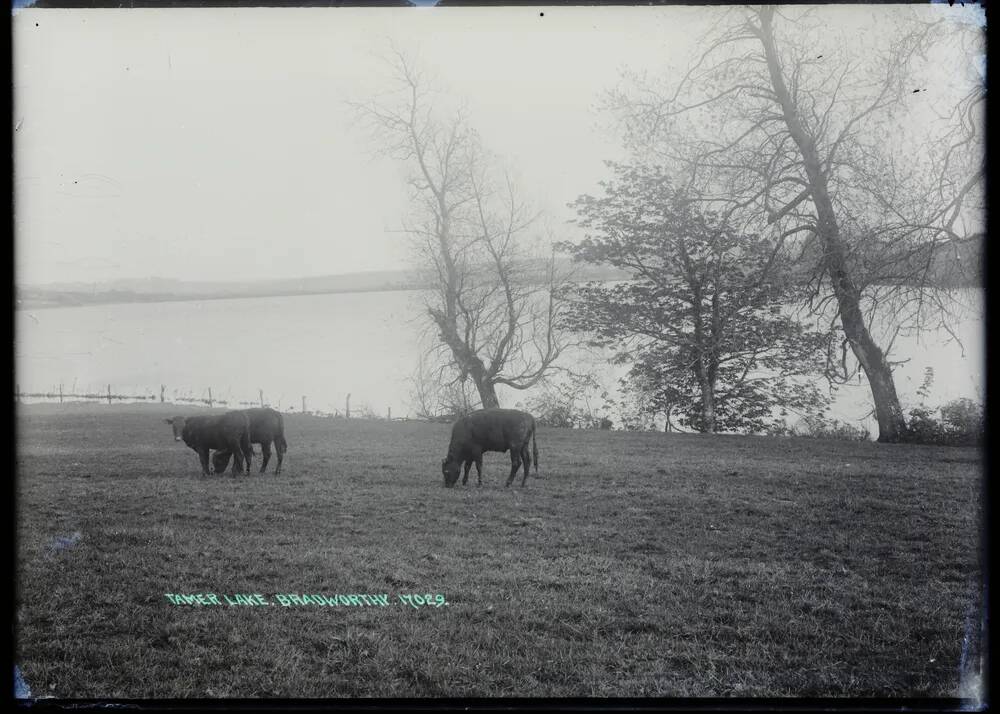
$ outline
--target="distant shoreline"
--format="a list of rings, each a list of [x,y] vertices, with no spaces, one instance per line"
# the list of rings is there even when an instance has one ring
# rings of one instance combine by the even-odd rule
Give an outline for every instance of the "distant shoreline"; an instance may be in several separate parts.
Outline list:
[[[433,289],[434,284],[415,271],[394,270],[266,281],[253,281],[228,285],[154,278],[117,280],[110,283],[88,285],[79,283],[19,286],[15,290],[15,310],[34,310],[119,304],[135,304],[280,297],[354,293],[391,292]],[[626,272],[613,268],[581,268],[576,266],[575,282],[629,279]],[[570,261],[561,261],[568,267]]]
[[[280,284],[262,285],[246,284],[213,290],[208,284],[193,284],[174,281],[179,289],[151,290],[144,286],[134,287],[139,281],[119,281],[120,288],[107,286],[99,290],[87,290],[78,285],[27,286],[15,289],[15,311],[83,307],[100,305],[147,304],[284,297],[360,293],[433,290],[434,285],[401,271],[394,271],[390,276],[384,272],[379,277],[390,281],[379,283],[370,278],[359,280],[357,274],[293,280],[281,280]],[[570,279],[574,283],[626,281],[635,279],[622,269],[583,269]],[[935,287],[942,290],[982,288],[982,284],[972,280],[958,281],[943,280]]]
[[[75,302],[68,301],[59,303],[39,300],[29,298],[16,301],[15,310],[36,310],[84,307],[100,305],[151,304],[177,302],[193,302],[240,299],[256,299],[276,297],[311,296],[329,294],[411,291],[430,289],[422,286],[379,286],[375,287],[361,287],[321,289],[298,291],[284,291],[236,294],[174,295],[157,295],[135,294],[120,297],[105,293]]]

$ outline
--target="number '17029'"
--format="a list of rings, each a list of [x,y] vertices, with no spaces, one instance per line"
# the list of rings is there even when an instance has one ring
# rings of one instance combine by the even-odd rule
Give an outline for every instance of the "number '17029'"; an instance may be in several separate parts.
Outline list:
[[[448,605],[444,595],[442,594],[399,594],[398,596],[401,602],[408,604],[415,608],[430,606],[439,607]]]

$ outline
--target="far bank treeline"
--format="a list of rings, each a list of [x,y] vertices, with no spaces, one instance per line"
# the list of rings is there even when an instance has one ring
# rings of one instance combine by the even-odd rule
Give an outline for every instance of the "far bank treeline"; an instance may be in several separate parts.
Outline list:
[[[411,271],[396,271],[391,274],[381,271],[370,277],[364,273],[299,279],[284,281],[262,281],[239,284],[211,284],[176,281],[133,280],[121,281],[131,287],[112,287],[118,283],[96,283],[87,287],[79,283],[48,286],[15,286],[16,309],[35,309],[106,304],[149,303],[178,301],[266,297],[354,292],[374,292],[428,289],[432,287],[432,279],[423,279]],[[983,288],[982,256],[983,244],[980,235],[975,240],[956,246],[952,255],[947,257],[938,252],[930,256],[930,265],[925,279],[932,286],[940,289]],[[573,282],[633,280],[631,272],[610,266],[574,265],[571,271]],[[966,267],[957,273],[954,266],[956,261]]]
[[[21,309],[36,309],[50,307],[68,307],[101,304],[146,303],[177,301],[267,297],[356,292],[373,292],[432,289],[435,278],[414,270],[398,270],[277,280],[250,281],[239,283],[224,282],[214,283],[174,280],[157,278],[120,280],[107,283],[67,283],[36,286],[15,286],[16,308]],[[583,281],[609,281],[629,279],[629,273],[612,267],[594,266],[573,267],[574,280]],[[529,280],[537,276],[537,271],[527,265],[519,273]]]

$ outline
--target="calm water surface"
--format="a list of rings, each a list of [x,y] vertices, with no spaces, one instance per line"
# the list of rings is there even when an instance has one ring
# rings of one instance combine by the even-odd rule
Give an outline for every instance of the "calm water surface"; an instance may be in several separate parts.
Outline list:
[[[365,406],[381,416],[390,408],[394,417],[413,413],[412,378],[427,340],[420,291],[393,291],[140,304],[105,305],[20,311],[16,312],[16,379],[23,392],[56,391],[61,382],[67,392],[104,392],[109,383],[116,394],[158,394],[161,383],[166,386],[166,397],[205,397],[210,386],[215,399],[256,401],[261,388],[266,401],[283,409],[300,409],[302,396],[306,396],[308,410],[343,411],[346,395],[350,392],[352,413]],[[982,393],[984,368],[982,324],[977,312],[980,295],[972,295],[974,307],[952,325],[964,344],[943,344],[938,334],[898,338],[894,354],[910,360],[896,369],[897,388],[905,405],[914,403],[926,366],[935,368],[933,404],[961,396],[977,397]],[[864,382],[840,389],[831,416],[860,421],[870,409],[868,387]],[[606,387],[613,389],[624,368],[612,368],[592,356],[576,353],[567,356],[567,364],[585,371],[597,370]],[[501,403],[510,407],[535,392],[500,391]]]

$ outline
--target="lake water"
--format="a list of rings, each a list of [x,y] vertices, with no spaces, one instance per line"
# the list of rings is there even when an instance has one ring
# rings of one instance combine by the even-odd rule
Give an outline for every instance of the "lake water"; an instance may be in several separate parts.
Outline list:
[[[412,380],[426,342],[420,291],[393,291],[178,302],[108,305],[16,311],[15,376],[22,392],[55,392],[61,383],[67,393],[104,393],[110,383],[114,393],[157,395],[163,383],[167,400],[179,397],[205,397],[209,387],[215,399],[256,402],[261,388],[267,402],[281,409],[300,409],[304,395],[308,411],[343,412],[346,394],[350,393],[352,414],[366,407],[382,417],[391,408],[393,417],[413,415]],[[964,344],[945,344],[937,334],[898,338],[894,354],[911,360],[895,370],[897,387],[905,407],[914,403],[927,366],[935,368],[935,383],[929,402],[939,403],[961,396],[981,398],[984,385],[984,339],[978,291],[966,300],[973,306],[951,325]],[[869,390],[863,380],[840,390],[830,416],[865,423],[874,432]],[[582,371],[597,371],[604,386],[614,391],[616,379],[626,368],[612,368],[600,357],[579,352],[566,355],[566,364]],[[534,393],[499,389],[502,406],[512,406]]]

